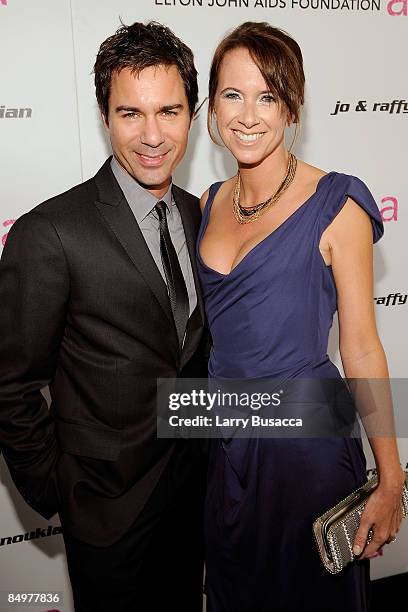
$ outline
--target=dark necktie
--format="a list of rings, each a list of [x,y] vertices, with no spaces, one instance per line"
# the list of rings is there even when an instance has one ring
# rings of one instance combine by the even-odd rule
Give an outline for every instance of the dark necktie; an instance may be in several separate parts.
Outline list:
[[[167,222],[166,211],[167,207],[165,201],[159,201],[155,207],[159,219],[160,241],[161,256],[168,289],[169,299],[175,323],[180,346],[182,347],[184,336],[189,315],[189,303],[188,294],[181,268],[175,249],[171,240]]]

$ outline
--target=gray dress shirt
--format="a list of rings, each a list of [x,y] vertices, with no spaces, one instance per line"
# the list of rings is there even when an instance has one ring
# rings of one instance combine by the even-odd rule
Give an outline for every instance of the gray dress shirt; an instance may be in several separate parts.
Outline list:
[[[118,183],[133,213],[152,256],[165,282],[166,280],[161,258],[160,247],[159,220],[155,210],[155,206],[159,200],[145,189],[122,168],[113,155],[111,162],[111,168]],[[197,298],[193,274],[180,213],[174,201],[172,194],[172,183],[168,190],[161,200],[167,204],[167,220],[169,232],[179,261],[187,289],[189,302],[189,310],[190,316],[197,305]]]

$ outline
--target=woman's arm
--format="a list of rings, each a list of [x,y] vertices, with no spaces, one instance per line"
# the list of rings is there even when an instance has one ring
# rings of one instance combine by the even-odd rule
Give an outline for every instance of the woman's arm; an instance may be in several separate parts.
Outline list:
[[[343,208],[322,236],[321,250],[329,254],[337,291],[339,326],[339,347],[345,374],[348,379],[356,379],[357,397],[357,408],[363,416],[363,421],[374,456],[379,478],[379,485],[366,507],[354,545],[364,548],[370,526],[374,532],[374,539],[360,558],[372,556],[386,541],[395,536],[401,521],[400,502],[404,476],[400,463],[397,445],[393,430],[393,414],[389,383],[384,390],[384,383],[389,377],[386,357],[376,329],[373,298],[373,264],[372,231],[370,219],[361,207],[349,198]],[[367,391],[372,379],[374,392],[381,390],[381,400]],[[359,394],[359,381],[366,382],[365,388]],[[372,398],[374,405],[367,406],[367,397]]]

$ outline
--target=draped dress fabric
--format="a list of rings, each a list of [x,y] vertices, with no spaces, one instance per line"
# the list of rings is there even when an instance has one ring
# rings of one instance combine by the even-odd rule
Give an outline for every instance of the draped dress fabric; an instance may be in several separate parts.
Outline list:
[[[366,481],[366,464],[360,438],[331,438],[216,439],[211,442],[206,505],[206,587],[208,612],[369,612],[369,560],[355,562],[334,577],[323,568],[313,539],[312,524],[314,519]],[[314,194],[242,259],[229,274],[222,274],[207,266],[200,255],[200,242],[206,230],[213,200],[222,183],[212,184],[204,211],[197,244],[198,267],[213,344],[209,365],[209,378],[252,379],[274,377],[293,379],[297,377],[341,379],[340,373],[327,355],[328,337],[337,305],[335,284],[331,267],[326,265],[319,250],[321,235],[350,197],[370,216],[374,243],[382,236],[383,226],[377,205],[365,184],[355,177],[331,171],[321,178]]]

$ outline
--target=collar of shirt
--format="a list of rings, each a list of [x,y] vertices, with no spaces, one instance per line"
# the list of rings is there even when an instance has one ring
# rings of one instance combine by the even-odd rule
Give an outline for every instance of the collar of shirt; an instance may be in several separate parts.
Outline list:
[[[167,214],[172,217],[172,209],[175,204],[172,197],[172,182],[165,195],[160,200],[144,188],[124,170],[113,155],[111,162],[111,169],[139,225],[152,211],[156,217],[157,215],[154,210],[155,205],[160,201],[164,201],[167,206]]]

